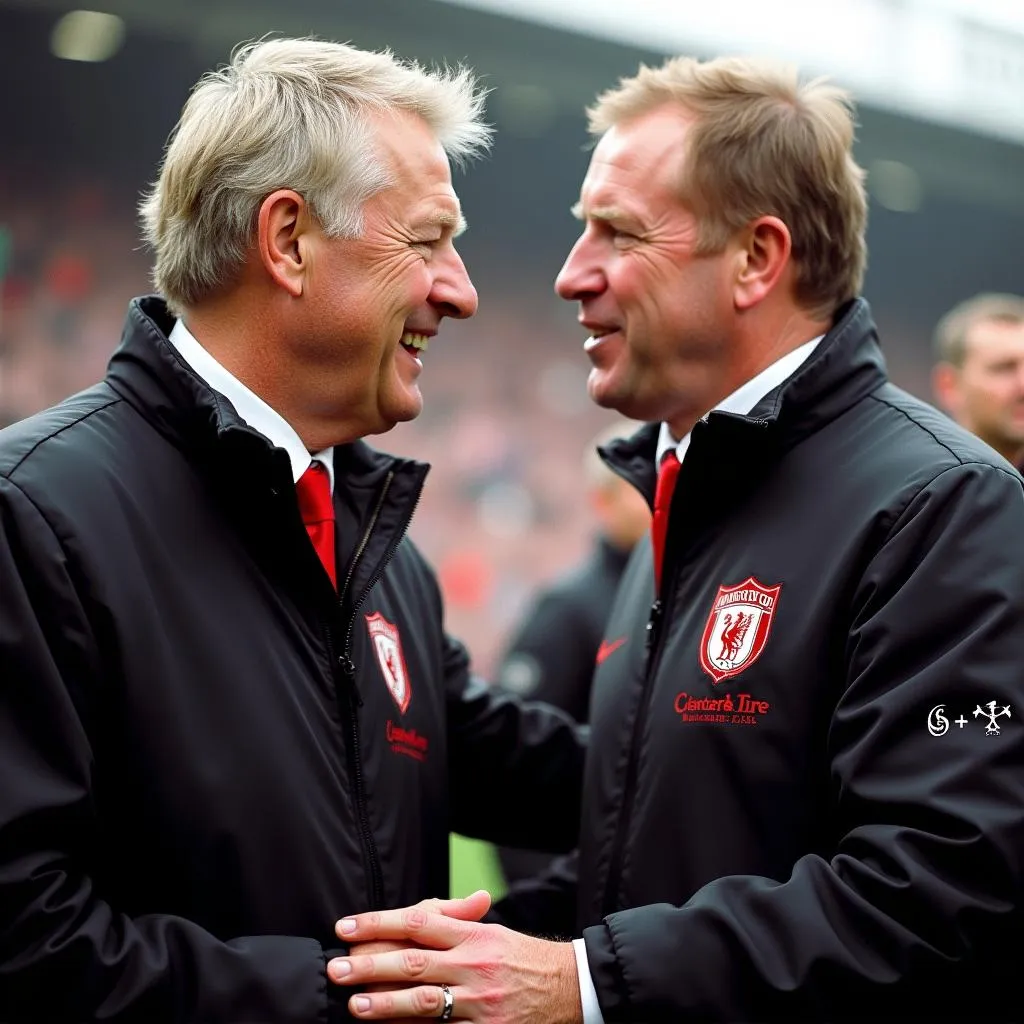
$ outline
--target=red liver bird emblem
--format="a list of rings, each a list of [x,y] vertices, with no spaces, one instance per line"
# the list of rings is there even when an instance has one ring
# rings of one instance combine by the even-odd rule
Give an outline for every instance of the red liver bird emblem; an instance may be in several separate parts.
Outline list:
[[[760,656],[765,646],[777,606],[782,583],[769,587],[762,584],[753,577],[749,577],[741,583],[730,587],[720,586],[704,629],[700,647],[701,665],[716,683],[745,670]]]

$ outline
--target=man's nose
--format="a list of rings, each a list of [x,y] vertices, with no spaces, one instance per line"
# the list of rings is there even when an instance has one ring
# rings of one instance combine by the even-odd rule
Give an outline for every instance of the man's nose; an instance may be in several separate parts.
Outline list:
[[[452,248],[444,259],[436,274],[430,296],[430,301],[441,315],[463,320],[474,315],[478,307],[478,296],[460,255]]]
[[[578,300],[585,296],[599,292],[604,288],[604,276],[585,233],[577,241],[568,255],[555,281],[555,291],[561,298],[571,301]]]

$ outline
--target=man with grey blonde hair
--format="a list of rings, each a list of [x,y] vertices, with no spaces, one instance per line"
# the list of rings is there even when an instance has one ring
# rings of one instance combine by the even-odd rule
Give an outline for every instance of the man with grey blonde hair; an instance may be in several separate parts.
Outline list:
[[[444,632],[442,602],[434,574],[405,536],[428,466],[374,451],[360,439],[418,415],[424,356],[445,317],[471,317],[477,297],[453,242],[464,222],[448,164],[486,146],[481,93],[468,71],[426,71],[391,56],[313,40],[272,40],[239,49],[227,68],[205,76],[189,99],[142,212],[161,292],[130,303],[122,341],[101,384],[0,433],[0,899],[0,1019],[6,1022],[111,1021],[308,1024],[348,1019],[346,992],[326,983],[326,962],[349,949],[334,933],[339,915],[415,903],[447,893],[449,831],[565,851],[575,843],[583,763],[582,736],[566,715],[500,698],[471,678],[465,648]],[[476,897],[433,906],[475,920],[490,901]]]
[[[558,277],[556,291],[578,307],[593,401],[649,424],[605,451],[607,462],[654,505],[651,543],[633,554],[605,629],[618,645],[595,670],[578,862],[560,862],[545,878],[516,888],[497,909],[505,924],[468,923],[425,908],[358,916],[338,928],[349,941],[410,938],[423,951],[349,956],[327,971],[340,984],[376,983],[350,1003],[360,1020],[429,1016],[434,981],[446,979],[459,1020],[517,1022],[1017,1019],[1024,880],[1024,549],[1022,478],[977,439],[889,382],[869,308],[858,295],[864,266],[865,204],[861,172],[852,159],[853,123],[846,94],[820,81],[802,85],[793,71],[753,60],[677,58],[619,84],[590,111],[597,142],[575,211],[583,228]],[[388,979],[418,987],[385,992]]]
[[[481,119],[484,97],[467,68],[450,73],[425,73],[414,64],[399,63],[391,55],[306,39],[275,39],[240,47],[228,67],[206,75],[193,91],[166,151],[161,176],[140,206],[145,236],[155,253],[154,282],[175,311],[196,305],[236,278],[251,246],[253,219],[265,197],[284,183],[303,197],[307,213],[316,220],[328,238],[358,238],[363,231],[363,203],[394,182],[396,171],[373,145],[374,119],[389,109],[419,117],[450,159],[460,163],[488,147],[491,131]]]
[[[1009,294],[983,293],[958,304],[941,319],[935,331],[935,363],[932,380],[934,392],[939,403],[961,426],[975,434],[1020,469],[1024,458],[1024,297]]]

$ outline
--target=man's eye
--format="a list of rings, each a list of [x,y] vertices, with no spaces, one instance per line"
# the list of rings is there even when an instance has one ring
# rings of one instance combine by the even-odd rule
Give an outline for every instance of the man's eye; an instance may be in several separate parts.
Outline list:
[[[638,236],[634,232],[607,221],[603,221],[599,223],[599,229],[606,237],[611,239],[614,243],[636,241]]]

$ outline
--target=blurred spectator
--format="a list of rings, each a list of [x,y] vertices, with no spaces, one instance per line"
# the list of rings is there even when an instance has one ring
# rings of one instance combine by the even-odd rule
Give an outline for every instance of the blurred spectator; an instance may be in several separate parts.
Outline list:
[[[597,525],[593,548],[584,562],[540,592],[515,634],[495,679],[499,686],[514,693],[557,705],[582,722],[586,721],[595,660],[605,648],[604,627],[621,576],[633,548],[649,527],[651,515],[646,501],[635,488],[607,467],[597,453],[597,447],[632,433],[633,423],[618,423],[592,439],[586,450],[583,468],[585,491],[582,496]],[[551,860],[550,856],[532,851],[503,848],[498,852],[507,883],[538,875]]]
[[[102,377],[120,328],[126,298],[146,290],[149,259],[136,245],[133,191],[124,182],[112,181],[105,186],[37,164],[15,165],[6,165],[0,194],[0,232],[3,254],[0,264],[0,423],[14,422],[57,402]],[[109,199],[107,187],[119,196],[116,201]]]
[[[933,388],[939,403],[949,415],[1019,468],[1024,454],[1024,297],[1005,294],[980,294],[956,306],[941,319],[935,333],[936,363],[933,374]]]

